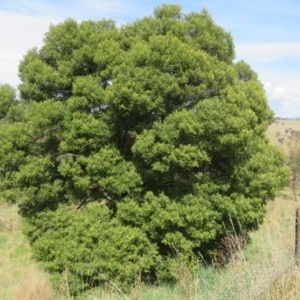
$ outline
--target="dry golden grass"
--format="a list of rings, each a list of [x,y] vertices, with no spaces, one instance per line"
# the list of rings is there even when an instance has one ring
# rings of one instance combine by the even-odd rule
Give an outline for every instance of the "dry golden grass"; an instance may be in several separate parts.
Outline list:
[[[36,263],[32,260],[29,245],[25,238],[20,231],[20,218],[17,213],[17,208],[14,206],[1,205],[1,209],[5,216],[7,223],[11,226],[11,230],[8,230],[2,220],[0,220],[0,299],[15,300],[49,300],[54,296],[50,281],[47,274],[39,269]]]
[[[39,270],[34,267],[33,266],[31,270],[29,266],[26,276],[21,279],[14,293],[13,298],[15,300],[52,300],[54,295],[51,283],[46,273]]]
[[[202,284],[198,296],[194,299],[209,299],[214,300],[237,299],[280,299],[278,298],[271,298],[280,290],[284,294],[283,287],[285,283],[289,282],[289,291],[300,297],[298,285],[291,281],[292,278],[295,282],[300,278],[295,271],[292,272],[288,271],[293,265],[294,261],[293,257],[294,245],[295,208],[296,204],[290,196],[290,192],[287,188],[274,202],[270,202],[268,206],[268,213],[264,223],[259,230],[251,235],[252,241],[245,253],[246,260],[235,260],[230,263],[225,270],[221,271],[218,278],[211,283],[207,282],[207,278],[200,278],[201,281],[206,282],[206,286]],[[203,272],[203,276],[207,275]],[[287,274],[291,274],[290,278]]]
[[[20,219],[13,216],[17,215],[16,213],[16,208],[9,208],[6,206],[2,206],[2,210],[6,216],[7,221],[12,227],[12,231],[8,231],[1,220],[0,227],[0,287],[1,285],[0,294],[0,299],[11,299],[11,295],[12,291],[18,284],[22,276],[27,276],[23,272],[25,266],[30,265],[30,255],[29,248],[24,238],[20,233],[19,229],[20,225]]]
[[[291,187],[288,187],[281,191],[275,201],[268,204],[268,212],[265,223],[261,226],[260,230],[256,234],[261,242],[267,233],[277,238],[283,248],[288,249],[293,253],[295,245],[295,214],[296,208],[300,206],[294,199]],[[296,299],[300,298],[300,289],[297,287],[300,286],[300,278],[299,269],[295,268],[290,271],[283,274],[283,276],[276,280],[264,296],[268,299]],[[280,132],[282,136],[288,137],[290,134],[286,135],[285,130],[291,128],[298,131],[300,130],[300,120],[282,120],[277,124],[273,123],[268,129],[267,134],[270,138],[271,142],[276,143],[288,154],[289,141],[286,137],[284,144],[281,146],[277,141],[276,132]],[[283,297],[283,293],[287,293],[288,297],[287,298]],[[296,298],[292,298],[292,294],[297,295]],[[297,194],[299,195],[299,188],[298,186]]]
[[[282,147],[286,152],[288,148],[288,144],[290,133],[286,134],[285,130],[290,128],[297,131],[300,131],[300,120],[280,120],[278,124],[274,123],[270,125],[266,133],[266,135],[270,138],[270,142],[281,147]],[[278,141],[278,138],[282,138],[280,137],[284,138],[284,142],[282,146]],[[281,135],[277,136],[277,131]]]
[[[298,300],[300,297],[300,268],[298,267],[294,267],[287,272],[282,275],[279,279],[275,281],[273,285],[263,293],[259,299],[264,300]]]

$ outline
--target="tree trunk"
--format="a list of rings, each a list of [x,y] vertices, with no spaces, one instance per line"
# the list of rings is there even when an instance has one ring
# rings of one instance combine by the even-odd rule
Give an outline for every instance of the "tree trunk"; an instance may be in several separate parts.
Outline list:
[[[292,183],[293,192],[295,201],[298,201],[297,196],[296,189],[297,183],[296,185],[297,180],[297,176],[293,176]]]

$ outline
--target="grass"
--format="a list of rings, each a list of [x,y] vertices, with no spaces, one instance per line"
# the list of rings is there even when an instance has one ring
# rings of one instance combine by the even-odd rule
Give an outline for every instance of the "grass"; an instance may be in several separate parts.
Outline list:
[[[21,300],[48,300],[54,295],[52,287],[47,273],[43,272],[31,258],[30,248],[28,243],[20,230],[20,218],[17,213],[17,208],[14,206],[10,207],[2,204],[1,209],[11,227],[9,231],[1,218],[0,221],[0,300],[7,300],[16,299]]]
[[[189,299],[209,299],[213,300],[234,299],[298,299],[300,292],[298,285],[300,274],[298,268],[293,269],[287,273],[283,273],[293,262],[294,240],[294,224],[296,203],[293,199],[290,189],[286,187],[278,196],[274,202],[270,202],[268,206],[268,213],[260,230],[252,234],[252,242],[243,254],[246,260],[234,261],[224,270],[220,270],[209,267],[201,267],[196,275],[189,273],[184,267],[180,270],[178,283],[173,286],[138,286],[128,295],[120,294],[113,285],[108,283],[106,290],[94,290],[82,295],[81,299],[101,299],[105,300],[126,299],[136,300],[141,299],[145,300],[172,299],[176,300]],[[4,206],[2,209],[7,216],[8,222],[12,224],[12,231],[8,231],[4,226],[0,226],[0,299],[33,299],[72,299],[67,293],[67,288],[59,295],[55,294],[51,286],[47,273],[43,272],[31,258],[29,246],[20,231],[20,221],[15,207]],[[273,282],[272,288],[264,292],[269,284]],[[278,275],[282,275],[279,279],[275,280]],[[290,298],[284,298],[285,293]]]
[[[276,199],[268,204],[268,211],[264,223],[257,232],[251,234],[251,243],[240,256],[246,259],[233,260],[224,270],[204,266],[199,269],[197,274],[191,274],[183,265],[178,268],[178,281],[176,285],[152,286],[138,285],[127,295],[122,294],[112,283],[107,283],[106,289],[94,289],[81,296],[78,300],[90,299],[117,300],[121,299],[140,300],[162,300],[205,299],[215,300],[238,299],[268,299],[277,300],[287,299],[291,300],[300,298],[300,267],[292,267],[294,260],[294,242],[295,210],[298,205],[294,200],[290,188],[285,188],[278,195]],[[68,294],[68,285],[63,286],[59,294],[52,287],[47,273],[42,270],[32,259],[29,245],[20,230],[20,219],[17,213],[17,208],[13,206],[1,205],[2,209],[12,230],[8,230],[0,220],[0,300],[34,300],[73,299]],[[272,124],[268,130],[267,134],[272,142],[287,150],[286,139],[282,146],[278,144],[276,132],[286,137],[285,128],[300,130],[300,121],[284,120],[277,124]]]
[[[270,125],[266,133],[269,138],[271,143],[277,145],[281,147],[286,151],[288,150],[288,145],[289,137],[291,136],[290,132],[288,133],[285,132],[286,129],[290,129],[290,128],[297,131],[300,131],[300,120],[280,120],[278,124],[274,123]],[[279,137],[280,138],[284,138],[284,141],[282,145],[278,142]]]

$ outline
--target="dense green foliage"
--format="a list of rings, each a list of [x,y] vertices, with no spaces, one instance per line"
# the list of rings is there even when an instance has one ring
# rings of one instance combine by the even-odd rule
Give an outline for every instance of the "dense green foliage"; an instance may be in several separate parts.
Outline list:
[[[18,204],[26,225],[25,229],[36,255],[52,273],[58,275],[67,272],[71,287],[80,281],[85,289],[109,279],[123,288],[128,288],[139,274],[146,280],[170,278],[173,257],[183,254],[193,261],[200,251],[206,258],[218,250],[218,243],[232,228],[232,223],[240,222],[246,232],[252,231],[263,220],[265,205],[285,183],[287,173],[282,152],[270,144],[264,134],[274,115],[267,104],[263,88],[256,75],[245,62],[233,64],[234,48],[231,35],[215,24],[207,12],[183,14],[178,5],[164,5],[154,10],[154,15],[117,28],[112,20],[77,22],[71,19],[49,29],[41,49],[31,49],[20,64],[20,102],[18,108],[9,109],[6,119],[0,129],[0,159],[1,193],[7,200]]]
[[[12,87],[7,84],[3,84],[1,85],[0,86],[0,120],[6,117],[7,114],[10,108],[16,104],[16,95],[15,91]]]

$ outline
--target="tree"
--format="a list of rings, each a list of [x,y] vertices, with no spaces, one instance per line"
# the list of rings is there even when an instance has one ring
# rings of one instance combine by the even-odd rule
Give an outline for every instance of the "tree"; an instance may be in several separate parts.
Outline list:
[[[0,119],[4,118],[7,114],[11,106],[13,106],[16,102],[16,95],[15,91],[10,85],[6,84],[2,84],[1,86],[0,84]]]
[[[289,130],[290,129],[285,129],[285,133],[288,134]]]
[[[282,137],[278,139],[278,142],[282,145],[284,142],[284,138]]]
[[[295,201],[298,201],[297,194],[296,189],[297,191],[297,186],[299,181],[300,171],[300,139],[299,137],[295,137],[290,141],[289,146],[289,164],[291,175],[292,188],[294,196]]]
[[[242,60],[238,62],[235,65],[236,70],[238,74],[238,78],[241,80],[245,81],[254,80],[258,80],[258,76],[257,75],[245,61]]]
[[[70,19],[58,25],[50,27],[42,48],[29,50],[19,67],[21,82],[19,87],[24,113],[0,129],[0,171],[3,179],[2,194],[7,200],[17,202],[25,224],[25,229],[37,258],[55,275],[69,272],[70,286],[75,286],[78,281],[83,283],[83,289],[97,285],[108,279],[125,288],[133,284],[137,274],[141,274],[143,280],[171,279],[175,253],[194,261],[200,251],[207,259],[218,250],[218,246],[234,223],[240,223],[245,231],[255,230],[264,217],[266,204],[286,182],[287,172],[284,155],[278,147],[270,145],[264,133],[273,120],[273,113],[268,106],[263,87],[250,67],[243,62],[234,64],[234,47],[231,35],[215,24],[208,12],[183,14],[178,5],[163,5],[153,10],[155,14],[117,28],[112,20],[76,22]],[[122,257],[122,264],[115,262]]]

